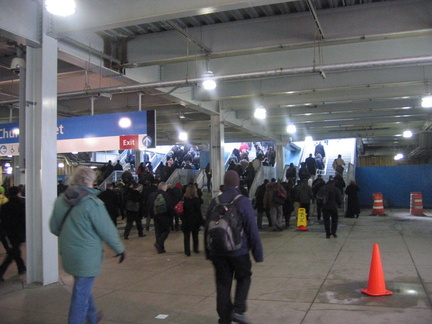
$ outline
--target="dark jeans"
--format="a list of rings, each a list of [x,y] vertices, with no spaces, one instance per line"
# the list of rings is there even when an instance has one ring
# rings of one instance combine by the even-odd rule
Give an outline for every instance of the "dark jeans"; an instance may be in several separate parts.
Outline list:
[[[332,210],[323,209],[322,211],[323,213],[324,225],[327,237],[328,236],[332,234],[336,234],[338,223],[338,213],[337,209],[330,209]]]
[[[12,262],[13,261],[15,261],[17,265],[18,271],[20,273],[26,271],[26,267],[24,261],[21,256],[21,252],[20,248],[21,244],[20,242],[15,242],[11,239],[11,246],[9,251],[8,252],[6,257],[0,267],[0,278],[2,278],[8,267]]]
[[[129,235],[134,222],[136,223],[136,225],[138,232],[139,236],[143,236],[143,228],[140,214],[138,213],[131,212],[127,212],[126,211],[127,215],[126,217],[127,221],[124,233],[124,238],[128,238]]]
[[[190,230],[191,229],[183,229],[184,239],[184,252],[186,255],[190,255],[191,254],[190,245],[190,234],[192,233],[193,246],[193,250],[194,252],[198,252],[199,250],[199,238],[198,236],[199,232],[199,228],[198,228]]]
[[[178,231],[179,229],[179,220],[180,220],[179,216],[175,211],[174,213],[174,224],[171,229],[174,230]]]
[[[246,302],[251,282],[251,262],[249,254],[238,256],[239,257],[212,256],[211,258],[215,271],[216,279],[217,301],[217,311],[220,319],[219,323],[231,323],[231,316],[233,312],[242,314],[247,310]],[[236,286],[234,298],[234,304],[231,299],[231,291],[233,278],[236,278]]]
[[[0,231],[0,240],[6,252],[8,253],[10,250],[9,242],[8,241],[5,234],[1,232],[1,229]]]
[[[155,215],[154,218],[155,233],[156,243],[157,248],[158,252],[164,252],[165,248],[164,243],[168,236],[169,235],[172,222],[172,218],[169,217],[165,215]]]
[[[269,210],[261,211],[258,210],[257,213],[257,224],[259,228],[262,228],[262,225],[263,213],[265,213],[268,220],[269,226],[270,227],[272,226],[271,215],[270,217],[270,212]]]
[[[317,205],[316,203],[317,209],[317,219],[320,220],[321,220],[322,208],[323,204],[322,201],[320,202],[317,201]]]

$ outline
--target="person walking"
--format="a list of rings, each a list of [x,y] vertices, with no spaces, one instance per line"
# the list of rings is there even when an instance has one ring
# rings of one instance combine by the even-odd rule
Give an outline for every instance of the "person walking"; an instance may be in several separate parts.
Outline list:
[[[199,239],[198,237],[200,226],[203,226],[204,220],[202,216],[201,207],[203,200],[198,197],[197,189],[195,185],[188,185],[185,193],[183,197],[184,203],[183,207],[185,212],[181,215],[182,225],[182,229],[184,236],[184,252],[186,256],[191,256],[190,241],[190,237],[192,233],[193,246],[193,250],[195,253],[199,253]]]
[[[305,163],[309,173],[313,178],[316,174],[317,167],[316,160],[312,155],[313,154],[309,154],[309,157],[305,159]]]
[[[228,252],[215,252],[208,250],[206,241],[206,256],[212,263],[215,269],[216,287],[217,312],[219,316],[219,324],[224,324],[231,323],[232,321],[245,324],[250,323],[244,314],[247,309],[246,301],[251,282],[251,262],[249,253],[251,252],[255,261],[260,262],[264,261],[262,245],[254,215],[254,212],[250,201],[247,197],[241,196],[234,203],[241,221],[241,225],[243,229],[242,244],[239,250]],[[218,196],[218,200],[222,203],[231,203],[240,193],[239,187],[240,181],[237,171],[227,171],[224,176],[224,184],[222,193]],[[217,203],[214,197],[209,205],[207,213],[207,221],[210,217],[213,209]],[[233,301],[231,297],[231,290],[233,278],[236,278],[236,287]]]
[[[7,253],[11,250],[10,249],[9,243],[7,239],[6,233],[3,226],[1,220],[1,216],[0,218],[0,240],[4,248]],[[0,186],[0,209],[1,211],[1,206],[8,202],[9,200],[5,195],[5,188],[2,186]]]
[[[4,281],[3,276],[9,266],[14,260],[17,265],[18,274],[24,274],[26,271],[26,267],[24,261],[21,256],[21,246],[25,241],[26,237],[25,230],[25,204],[24,200],[21,196],[21,192],[19,188],[15,186],[9,188],[9,201],[2,206],[1,211],[1,223],[7,237],[11,245],[3,262],[0,266],[0,281]]]
[[[315,147],[314,156],[318,156],[316,155],[320,154],[323,161],[325,161],[326,154],[325,151],[324,147],[320,141]]]
[[[59,246],[63,267],[66,272],[74,277],[74,283],[68,317],[68,324],[81,324],[86,321],[91,324],[98,323],[101,319],[101,313],[97,311],[92,293],[93,284],[96,276],[100,274],[102,270],[104,242],[113,250],[119,258],[119,263],[123,262],[125,255],[125,248],[109,215],[103,203],[97,196],[100,191],[92,187],[97,174],[90,168],[82,166],[76,168],[69,178],[69,186],[55,201],[49,225],[52,233],[59,237]]]
[[[341,193],[340,193],[339,189],[335,187],[335,181],[332,179],[318,191],[317,197],[322,197],[323,201],[322,211],[323,213],[324,225],[326,233],[326,238],[330,238],[332,236],[337,238],[338,216],[338,207],[340,207],[342,203]]]
[[[290,164],[286,171],[286,179],[292,179],[292,181],[294,184],[297,177],[297,170],[293,163],[290,163]]]
[[[98,197],[103,201],[108,212],[115,226],[117,226],[117,219],[120,213],[119,211],[121,207],[121,199],[119,194],[115,191],[114,190],[114,183],[110,182],[106,184],[106,190],[100,193]]]
[[[173,221],[173,205],[169,195],[166,191],[168,186],[165,182],[160,182],[158,185],[158,190],[152,193],[149,197],[148,211],[154,219],[155,235],[156,241],[154,245],[158,253],[158,254],[166,253],[165,246],[165,242],[170,232]]]
[[[337,158],[333,161],[332,166],[335,171],[336,174],[340,174],[342,175],[344,171],[344,167],[346,164],[341,155],[340,153]]]
[[[208,162],[205,168],[205,172],[207,181],[206,180],[207,189],[210,194],[211,191],[211,184],[212,174],[212,170],[210,166],[210,162],[209,164]]]
[[[262,224],[263,214],[265,213],[268,220],[268,224],[270,228],[272,227],[272,223],[269,209],[264,208],[264,198],[266,190],[266,186],[269,182],[269,180],[265,179],[263,183],[259,186],[258,187],[255,193],[255,198],[257,214],[257,224],[259,229],[262,229]]]
[[[346,187],[345,194],[346,192],[348,198],[347,201],[347,208],[345,216],[347,218],[358,218],[359,216],[360,210],[360,206],[358,197],[358,193],[360,189],[356,183],[355,179],[351,179],[350,184]]]
[[[312,188],[313,196],[315,200],[316,206],[317,216],[317,220],[320,221],[321,221],[322,212],[323,200],[317,198],[317,194],[321,188],[325,185],[325,182],[321,175],[318,175],[317,179],[314,180],[312,184]]]
[[[283,229],[282,221],[283,215],[283,205],[285,201],[280,203],[273,198],[277,195],[277,191],[281,191],[286,197],[286,192],[283,188],[280,183],[276,182],[276,178],[272,178],[270,182],[266,186],[266,191],[264,197],[264,207],[270,210],[270,213],[273,227],[273,231],[282,231]]]
[[[313,198],[313,194],[312,189],[309,185],[307,180],[301,180],[295,191],[295,201],[299,203],[299,208],[304,208],[306,213],[307,220],[309,221],[310,219],[310,205],[311,201]]]
[[[143,186],[140,184],[134,183],[127,193],[126,198],[125,204],[126,224],[124,232],[124,239],[128,240],[134,221],[138,231],[138,237],[143,237],[145,236],[143,227],[142,223],[143,211],[143,201],[141,195],[141,191]]]

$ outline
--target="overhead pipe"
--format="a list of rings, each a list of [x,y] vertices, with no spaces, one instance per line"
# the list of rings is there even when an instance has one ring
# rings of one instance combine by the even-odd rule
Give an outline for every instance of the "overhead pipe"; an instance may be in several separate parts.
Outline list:
[[[313,73],[321,73],[325,71],[326,73],[347,71],[351,70],[371,68],[380,68],[413,65],[419,65],[432,64],[432,56],[421,56],[419,57],[401,58],[366,61],[321,65],[318,70],[315,66],[307,66],[301,67],[273,69],[262,71],[237,73],[220,76],[214,76],[216,81],[227,81],[248,79],[274,77],[290,75],[295,75]],[[178,80],[150,82],[146,83],[132,85],[111,87],[105,88],[83,90],[58,94],[58,98],[65,98],[81,96],[89,96],[96,95],[102,92],[106,93],[125,92],[130,92],[137,91],[148,88],[171,87],[186,87],[193,86],[203,81],[205,78],[194,78],[185,80],[184,79]],[[18,102],[9,100],[0,103],[0,104],[6,104],[14,103]]]
[[[319,21],[318,18],[317,14],[313,5],[311,1],[312,0],[306,0],[306,2],[312,15],[319,32],[320,36],[321,41],[322,40],[324,39],[324,35],[323,30]]]
[[[206,54],[206,55],[210,55],[212,52],[210,48],[197,39],[192,35],[185,30],[174,21],[172,20],[167,20],[166,23],[185,37],[190,41],[202,49]]]
[[[141,106],[142,108],[142,98],[143,94],[144,93],[140,92],[138,94],[138,111],[141,111],[142,110]]]

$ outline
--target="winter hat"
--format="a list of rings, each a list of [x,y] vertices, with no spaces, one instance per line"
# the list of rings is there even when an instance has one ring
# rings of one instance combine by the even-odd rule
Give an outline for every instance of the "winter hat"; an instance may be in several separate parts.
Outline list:
[[[233,170],[230,170],[226,172],[224,178],[224,185],[230,187],[238,187],[240,183],[240,179],[238,174],[237,172]]]
[[[175,185],[176,188],[181,189],[182,189],[182,184],[179,182],[178,181]]]

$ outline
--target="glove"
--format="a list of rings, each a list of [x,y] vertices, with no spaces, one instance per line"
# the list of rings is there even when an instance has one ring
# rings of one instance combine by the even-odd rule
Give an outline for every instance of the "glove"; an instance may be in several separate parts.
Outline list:
[[[116,257],[120,257],[119,260],[118,264],[119,262],[119,264],[123,262],[125,258],[125,252],[121,253],[120,253],[115,256]]]

